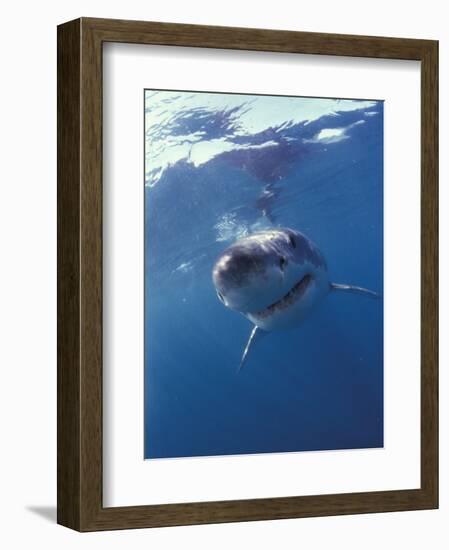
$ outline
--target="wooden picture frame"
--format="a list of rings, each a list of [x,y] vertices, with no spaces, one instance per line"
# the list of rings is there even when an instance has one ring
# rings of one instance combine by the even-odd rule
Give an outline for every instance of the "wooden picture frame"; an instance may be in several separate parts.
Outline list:
[[[396,511],[438,508],[438,287],[437,272],[438,220],[437,211],[438,153],[438,42],[429,40],[354,36],[269,30],[216,27],[148,22],[82,18],[58,26],[58,473],[58,523],[80,531],[136,528]],[[105,508],[102,501],[102,46],[104,42],[166,45],[409,60],[419,60],[421,64],[421,255],[421,485],[419,489],[178,504]]]

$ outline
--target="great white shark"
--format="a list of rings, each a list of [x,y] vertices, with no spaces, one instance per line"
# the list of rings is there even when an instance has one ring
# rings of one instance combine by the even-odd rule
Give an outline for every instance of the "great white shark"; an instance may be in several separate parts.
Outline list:
[[[256,336],[268,332],[295,327],[332,291],[345,291],[359,293],[374,298],[379,298],[379,294],[363,287],[334,283],[330,281],[324,256],[315,244],[301,232],[287,228],[277,228],[258,232],[240,239],[224,250],[214,265],[212,275],[214,285],[219,299],[228,308],[242,314],[250,320],[254,325],[241,359],[239,371],[244,364],[251,346],[255,340]]]

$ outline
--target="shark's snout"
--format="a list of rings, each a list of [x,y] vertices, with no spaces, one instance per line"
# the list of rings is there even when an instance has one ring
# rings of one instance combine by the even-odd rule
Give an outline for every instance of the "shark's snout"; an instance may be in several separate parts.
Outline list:
[[[235,247],[226,251],[217,261],[214,266],[212,275],[218,298],[223,302],[225,306],[243,312],[247,311],[252,305],[260,283],[266,276],[267,267],[265,259],[262,255],[254,254],[254,251],[249,250],[244,247]]]
[[[249,251],[236,249],[228,252],[222,255],[217,261],[213,270],[213,280],[217,290],[224,295],[231,290],[240,287],[248,285],[253,277],[258,276],[263,274],[265,270],[265,264],[262,257],[253,254]]]

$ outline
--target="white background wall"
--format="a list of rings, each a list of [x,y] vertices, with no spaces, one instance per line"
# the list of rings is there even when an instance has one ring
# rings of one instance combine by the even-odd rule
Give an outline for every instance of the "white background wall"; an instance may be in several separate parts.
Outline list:
[[[449,537],[449,490],[447,470],[449,443],[448,417],[449,391],[448,363],[449,295],[447,288],[449,276],[448,106],[449,88],[449,38],[445,2],[436,0],[423,2],[378,0],[364,3],[359,0],[324,0],[313,2],[278,0],[271,2],[172,0],[157,2],[82,0],[62,3],[39,1],[7,3],[2,10],[0,109],[1,152],[0,173],[0,364],[2,380],[0,386],[0,543],[5,548],[109,548],[210,548],[322,548],[369,549],[399,547],[409,549],[427,547],[436,550],[447,548]],[[440,43],[441,151],[440,175],[441,299],[441,376],[441,509],[433,511],[264,522],[86,534],[81,535],[55,525],[56,463],[56,24],[81,16],[90,16],[330,32],[439,39]]]

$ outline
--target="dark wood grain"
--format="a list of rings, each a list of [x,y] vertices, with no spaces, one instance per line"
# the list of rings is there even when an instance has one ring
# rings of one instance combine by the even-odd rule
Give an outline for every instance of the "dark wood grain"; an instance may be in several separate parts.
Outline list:
[[[438,42],[432,42],[427,49],[421,63],[421,487],[431,495],[437,507],[438,500]]]
[[[426,40],[318,33],[214,26],[205,26],[152,22],[100,19],[83,19],[83,27],[94,31],[99,38],[103,41],[166,45],[245,50],[345,56],[367,57],[401,59],[420,59],[432,41]]]
[[[80,92],[80,20],[58,27],[58,94],[57,111],[58,155],[57,176],[58,182],[57,211],[57,231],[58,235],[57,254],[58,278],[57,305],[57,386],[58,396],[57,419],[57,474],[58,478],[57,495],[58,500],[57,519],[59,523],[75,529],[80,529],[80,513],[81,503],[79,489],[81,463],[79,449],[81,439],[80,424],[81,407],[80,402],[80,273],[79,233],[80,227]]]
[[[435,41],[187,25],[83,18],[60,26],[58,30],[58,523],[81,531],[85,531],[333,515],[428,509],[438,507],[438,375],[437,308],[438,290],[437,269],[438,219],[437,215],[438,149],[437,135],[438,107],[438,45]],[[422,79],[422,226],[421,433],[421,488],[408,490],[199,503],[104,508],[102,501],[102,71],[102,45],[104,41],[311,54],[420,60]]]

